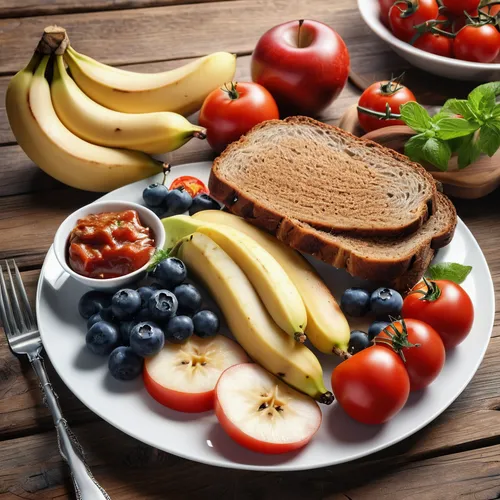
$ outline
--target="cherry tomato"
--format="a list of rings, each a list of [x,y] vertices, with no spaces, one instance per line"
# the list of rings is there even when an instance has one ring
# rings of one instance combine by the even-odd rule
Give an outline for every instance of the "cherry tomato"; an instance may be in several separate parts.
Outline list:
[[[448,30],[451,32],[456,34],[457,33],[467,24],[468,20],[468,18],[462,13],[461,15],[457,16],[450,16],[451,24],[451,30]],[[473,11],[468,14],[472,17],[476,17],[479,15],[478,10]]]
[[[496,16],[499,12],[500,14],[500,4],[495,4],[495,5],[488,6],[490,5],[486,5],[480,8],[480,10],[489,14],[492,16]]]
[[[388,103],[392,113],[399,113],[401,104],[411,101],[416,101],[414,94],[406,87],[402,85],[396,80],[394,81],[385,81],[374,83],[364,91],[359,100],[358,105],[364,108],[380,112],[385,112]],[[358,110],[358,117],[361,127],[367,132],[381,128],[396,125],[404,125],[404,122],[400,120],[390,120],[380,119]]]
[[[375,345],[361,351],[337,366],[332,372],[332,390],[337,400],[346,413],[355,420],[368,424],[380,424],[387,421],[396,415],[403,407],[408,399],[410,388],[409,377],[403,362],[399,355],[383,346]]]
[[[195,177],[189,176],[182,176],[175,179],[170,186],[170,190],[176,189],[181,187],[190,194],[190,196],[194,198],[196,195],[204,193],[209,194],[209,189],[202,181]]]
[[[410,42],[416,33],[414,27],[430,20],[437,19],[439,14],[438,5],[436,0],[407,0],[406,3],[397,3],[390,9],[389,18],[390,26],[393,33],[399,39]]]
[[[389,13],[391,8],[396,0],[379,0],[380,16],[380,17],[384,24],[388,25],[389,23]]]
[[[410,391],[414,391],[422,389],[431,384],[437,377],[443,368],[445,361],[445,348],[440,336],[431,326],[419,320],[411,319],[404,319],[406,320],[394,322],[383,331],[376,337],[375,341],[391,342],[392,347],[388,346],[389,350],[395,348],[402,357],[410,379]],[[415,347],[407,347],[412,344]]]
[[[451,281],[443,280],[427,281],[429,287],[424,281],[416,284],[411,293],[404,299],[402,311],[403,318],[409,318],[418,319],[432,326],[438,333],[442,339],[446,349],[454,347],[461,343],[467,336],[471,330],[474,318],[474,310],[472,302],[469,296],[461,286]]]
[[[453,39],[447,36],[436,33],[428,32],[420,35],[414,43],[415,47],[430,53],[445,57],[453,58]]]
[[[279,113],[277,105],[271,94],[261,85],[251,82],[232,82],[215,90],[207,96],[200,111],[199,124],[207,129],[207,141],[215,151],[220,152],[230,143],[237,140],[254,126],[266,120],[279,119]]]
[[[464,11],[469,13],[477,11],[481,0],[442,0],[443,6],[450,12],[455,15],[459,16],[464,14]]]
[[[482,63],[490,63],[494,62],[500,52],[500,33],[494,25],[490,24],[479,26],[467,25],[458,32],[455,39],[454,46],[455,57],[458,59]]]

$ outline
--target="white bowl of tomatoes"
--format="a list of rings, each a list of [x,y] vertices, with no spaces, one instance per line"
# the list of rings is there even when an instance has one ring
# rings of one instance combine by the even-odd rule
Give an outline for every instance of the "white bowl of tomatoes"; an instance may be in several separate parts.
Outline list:
[[[445,0],[457,14],[452,13],[438,4],[437,0],[399,0],[391,10],[394,0],[358,0],[358,7],[365,22],[376,35],[389,44],[394,51],[413,65],[425,71],[447,78],[474,81],[491,81],[500,80],[500,30],[495,24],[495,19],[500,19],[500,7],[481,8],[481,12],[477,11],[479,0]],[[458,15],[463,6],[469,12],[470,18],[463,14],[463,18]]]

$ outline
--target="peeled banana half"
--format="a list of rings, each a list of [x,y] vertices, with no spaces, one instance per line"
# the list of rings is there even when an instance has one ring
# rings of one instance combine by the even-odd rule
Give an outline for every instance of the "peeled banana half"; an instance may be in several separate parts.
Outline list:
[[[160,154],[172,151],[180,147],[194,137],[205,138],[205,129],[190,123],[184,116],[170,112],[163,112],[136,114],[123,113],[109,109],[95,102],[84,93],[67,73],[62,55],[57,55],[55,59],[53,79],[51,85],[51,94],[54,107],[59,118],[68,129],[76,135],[85,140],[98,145],[136,150],[151,154]]]
[[[126,113],[145,113],[167,111],[178,113],[186,116],[199,110],[204,100],[210,92],[233,79],[236,67],[236,55],[225,52],[216,52],[173,70],[159,73],[146,74],[122,70],[103,64],[68,47],[63,56],[70,69],[72,76],[80,88],[91,98],[98,103],[108,108]]]
[[[108,148],[92,144],[79,138],[64,126],[56,114],[51,97],[49,84],[45,76],[49,55],[43,56],[36,67],[40,55],[35,54],[26,68],[15,75],[9,84],[6,95],[6,106],[9,122],[17,141],[29,157],[43,170],[56,179],[70,186],[86,190],[99,192],[112,190],[127,184],[162,172],[163,164],[140,152]]]
[[[331,392],[327,391],[324,385],[322,368],[317,358],[309,349],[286,334],[277,326],[263,305],[257,293],[245,274],[230,256],[206,234],[195,233],[179,241],[172,253],[183,260],[191,272],[205,284],[222,311],[232,333],[243,348],[255,361],[293,387],[323,403],[329,404],[334,400]]]

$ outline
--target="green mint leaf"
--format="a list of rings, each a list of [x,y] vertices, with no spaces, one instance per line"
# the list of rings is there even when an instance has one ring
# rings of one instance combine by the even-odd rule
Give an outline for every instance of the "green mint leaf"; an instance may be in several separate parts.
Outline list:
[[[455,113],[451,111],[442,109],[437,113],[433,116],[431,117],[431,121],[434,125],[435,124],[442,119],[447,118],[453,118],[455,117]]]
[[[443,118],[436,123],[437,129],[436,133],[436,137],[443,140],[447,140],[465,136],[470,134],[479,128],[479,124],[471,124],[466,120],[462,118]]]
[[[448,164],[451,157],[451,149],[448,143],[445,142],[436,138],[428,138],[422,149],[422,155],[424,160],[431,164],[435,166],[442,171],[446,171],[448,168]]]
[[[423,146],[424,146],[428,139],[424,134],[419,134],[412,137],[406,142],[404,151],[405,155],[409,157],[412,160],[416,162],[420,162],[424,160],[422,153]]]
[[[497,104],[493,110],[492,113],[492,119],[500,125],[500,104]]]
[[[479,134],[478,147],[482,153],[486,153],[490,158],[494,155],[500,147],[500,129],[496,127],[493,123],[486,122],[481,128]]]
[[[475,162],[479,157],[481,153],[481,150],[478,145],[478,141],[477,134],[475,133],[464,138],[460,146],[457,150],[458,156],[458,164],[460,170]]]
[[[449,99],[444,105],[441,111],[448,112],[463,116],[467,120],[472,121],[476,118],[467,100]]]
[[[498,82],[492,82],[478,86],[468,95],[468,103],[475,112],[482,115],[486,112],[491,112],[494,106],[496,96],[500,95],[500,81]]]
[[[170,254],[172,249],[157,249],[151,260],[147,270],[149,271],[147,272],[153,272],[159,263],[164,260],[168,258]]]
[[[427,276],[434,280],[447,280],[452,281],[458,284],[463,283],[472,270],[472,266],[468,266],[456,263],[446,262],[430,266],[426,272]]]
[[[423,132],[427,130],[431,127],[431,119],[426,109],[419,104],[415,102],[408,102],[400,107],[401,119],[410,127],[415,130],[419,132]]]

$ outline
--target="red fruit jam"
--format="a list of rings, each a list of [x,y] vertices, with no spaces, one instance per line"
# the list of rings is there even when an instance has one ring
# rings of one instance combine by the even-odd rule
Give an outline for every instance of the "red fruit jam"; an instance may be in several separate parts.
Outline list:
[[[68,252],[68,259],[70,267],[79,274],[88,277],[102,279],[112,278],[126,275],[142,267],[149,261],[155,250],[154,238],[151,229],[142,225],[138,213],[133,209],[120,212],[107,212],[88,215],[78,220],[69,237]]]

